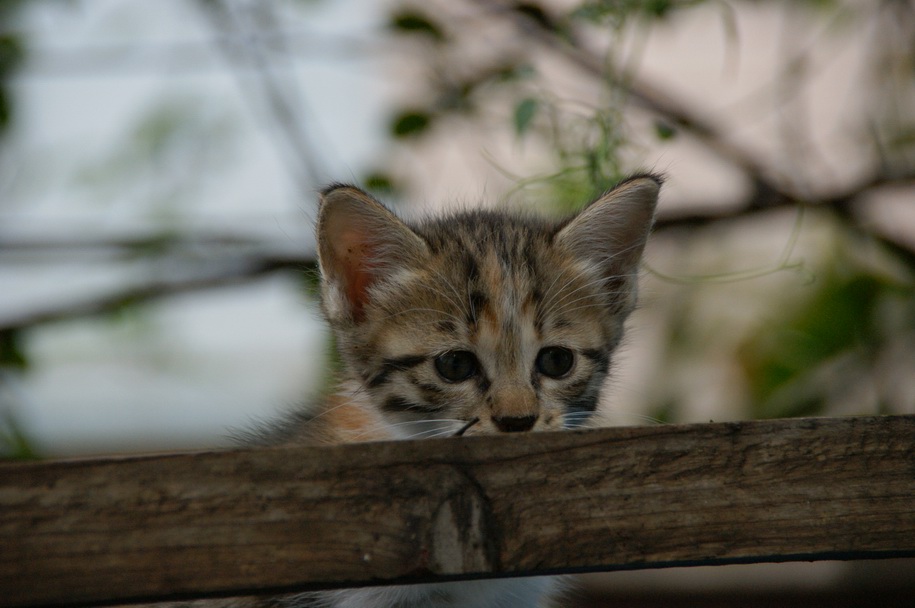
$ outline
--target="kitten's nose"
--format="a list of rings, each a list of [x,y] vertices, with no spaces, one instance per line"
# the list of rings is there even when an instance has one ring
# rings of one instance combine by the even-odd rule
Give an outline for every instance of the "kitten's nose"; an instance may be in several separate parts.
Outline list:
[[[539,417],[535,415],[519,417],[499,417],[493,416],[492,421],[501,432],[525,432],[532,429],[538,418]]]

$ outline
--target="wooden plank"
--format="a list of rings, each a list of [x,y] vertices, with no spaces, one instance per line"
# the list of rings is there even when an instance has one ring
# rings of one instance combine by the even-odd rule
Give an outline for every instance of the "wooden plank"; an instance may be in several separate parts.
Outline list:
[[[626,428],[313,448],[269,449],[0,465],[0,606],[80,605],[485,576],[652,567],[688,564],[882,557],[915,555],[915,416],[821,419]]]

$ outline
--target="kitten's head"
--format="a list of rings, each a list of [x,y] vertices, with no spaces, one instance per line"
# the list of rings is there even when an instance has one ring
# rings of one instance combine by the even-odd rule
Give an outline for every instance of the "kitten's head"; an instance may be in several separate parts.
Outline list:
[[[501,212],[479,211],[456,214],[413,225],[404,222],[366,193],[352,186],[334,185],[323,192],[318,227],[323,309],[334,331],[346,373],[361,386],[375,406],[394,423],[416,421],[405,434],[422,435],[457,429],[478,418],[468,433],[557,429],[580,425],[595,408],[625,321],[635,303],[638,265],[651,226],[661,181],[652,175],[629,179],[585,207],[578,215],[558,222]]]

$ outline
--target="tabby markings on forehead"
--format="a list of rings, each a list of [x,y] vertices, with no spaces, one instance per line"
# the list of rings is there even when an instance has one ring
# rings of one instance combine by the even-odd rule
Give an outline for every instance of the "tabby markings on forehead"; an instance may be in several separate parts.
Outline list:
[[[464,266],[464,274],[468,282],[475,282],[479,276],[479,270],[477,262],[473,256],[466,253],[463,258]]]
[[[568,328],[573,326],[573,323],[567,319],[562,317],[557,317],[553,319],[552,326],[557,329],[563,329]]]
[[[485,294],[479,291],[472,291],[469,296],[469,307],[467,321],[469,325],[477,325],[480,317],[487,308],[489,304],[489,300]]]
[[[455,322],[450,320],[440,320],[436,322],[436,328],[443,332],[452,334],[457,332],[457,326]]]

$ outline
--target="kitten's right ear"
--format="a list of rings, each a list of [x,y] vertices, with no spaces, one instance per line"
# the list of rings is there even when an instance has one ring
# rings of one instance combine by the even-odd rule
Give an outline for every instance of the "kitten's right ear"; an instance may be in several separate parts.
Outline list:
[[[603,276],[621,309],[628,314],[635,302],[637,269],[652,225],[662,181],[657,175],[641,175],[626,180],[593,202],[576,216],[557,233],[556,240],[578,258],[590,262]]]
[[[371,286],[401,269],[408,267],[429,252],[426,243],[405,224],[373,197],[356,187],[345,185],[332,185],[322,192],[317,231],[319,260],[322,276],[322,290],[327,313],[333,319],[347,319],[357,322],[362,321]]]

